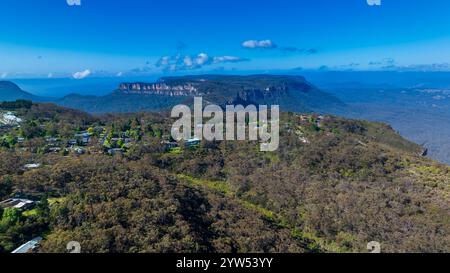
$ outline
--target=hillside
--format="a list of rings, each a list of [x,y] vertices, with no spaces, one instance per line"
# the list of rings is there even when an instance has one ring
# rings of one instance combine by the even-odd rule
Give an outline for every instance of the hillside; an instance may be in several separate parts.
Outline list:
[[[342,99],[348,106],[347,111],[336,114],[351,118],[356,118],[386,122],[394,127],[401,135],[410,140],[424,145],[428,150],[428,155],[432,158],[450,165],[450,90],[446,88],[439,88],[419,87],[409,88],[387,87],[377,87],[362,85],[347,84],[336,87],[328,87],[326,90]]]
[[[3,101],[13,101],[23,99],[36,101],[40,101],[42,100],[38,97],[33,95],[20,89],[20,87],[13,83],[8,81],[0,81],[0,102]]]
[[[247,141],[204,142],[195,147],[166,147],[164,143],[167,139],[173,120],[163,114],[149,113],[117,114],[94,116],[48,104],[35,104],[30,107],[13,109],[14,114],[23,120],[20,128],[8,128],[1,131],[3,142],[0,151],[0,199],[17,196],[41,201],[36,209],[16,214],[9,212],[0,222],[0,251],[7,251],[36,236],[45,235],[40,252],[64,252],[68,241],[79,240],[85,252],[365,252],[368,241],[381,242],[383,252],[446,252],[450,250],[449,232],[450,226],[448,197],[450,193],[450,168],[420,156],[421,147],[402,138],[385,124],[306,114],[281,114],[280,149],[270,153],[259,152],[259,143]],[[89,140],[85,143],[81,138],[69,145],[70,139],[88,134]],[[29,163],[39,164],[37,168],[22,168]],[[15,141],[22,136],[24,141]]]

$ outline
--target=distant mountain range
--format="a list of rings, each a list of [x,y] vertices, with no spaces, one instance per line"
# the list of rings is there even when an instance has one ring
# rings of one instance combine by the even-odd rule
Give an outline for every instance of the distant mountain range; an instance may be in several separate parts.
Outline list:
[[[42,101],[44,98],[39,97],[32,94],[24,91],[18,86],[12,82],[6,81],[0,81],[0,101],[13,101],[21,99],[27,100],[38,101]]]
[[[345,104],[331,94],[322,91],[315,87],[300,76],[285,76],[263,75],[241,76],[206,75],[202,76],[167,77],[162,78],[156,82],[146,82],[124,83],[120,84],[117,89],[105,96],[85,96],[77,94],[71,94],[62,98],[52,99],[35,96],[22,90],[12,82],[0,82],[0,97],[0,101],[9,101],[19,99],[26,99],[41,102],[46,101],[55,103],[63,106],[82,110],[93,113],[116,112],[154,111],[168,109],[180,103],[191,104],[194,96],[202,96],[205,102],[221,105],[233,104],[280,105],[281,111],[304,112],[333,112],[337,109],[345,108]]]

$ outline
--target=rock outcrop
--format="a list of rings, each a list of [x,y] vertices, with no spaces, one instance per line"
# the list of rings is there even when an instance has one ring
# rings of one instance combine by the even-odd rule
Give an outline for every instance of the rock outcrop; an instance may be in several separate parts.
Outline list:
[[[123,83],[119,85],[119,90],[121,93],[130,94],[157,95],[176,96],[189,96],[202,95],[198,90],[193,84],[187,83],[183,85],[170,85],[163,83]]]

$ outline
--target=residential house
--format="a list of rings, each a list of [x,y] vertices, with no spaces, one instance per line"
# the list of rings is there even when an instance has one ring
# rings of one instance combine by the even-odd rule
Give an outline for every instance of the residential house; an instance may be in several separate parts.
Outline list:
[[[74,134],[74,136],[78,141],[79,139],[80,144],[83,145],[88,145],[90,140],[91,134],[90,134],[86,132],[82,132]]]
[[[90,137],[89,136],[87,137],[83,137],[81,140],[82,145],[88,145],[90,141]]]
[[[31,253],[39,247],[40,243],[43,239],[42,237],[37,237],[22,245],[13,251],[11,252],[14,254],[20,254]]]
[[[57,153],[61,151],[61,148],[59,147],[52,147],[47,150],[51,153]]]
[[[188,147],[193,147],[199,145],[201,141],[199,141],[201,140],[197,138],[193,138],[191,139],[190,139],[185,142],[185,146]]]
[[[68,140],[68,145],[71,146],[77,145],[77,143],[78,143],[76,139],[72,139]]]
[[[74,152],[79,155],[81,155],[85,153],[86,151],[85,149],[80,147],[76,147],[75,149],[74,147]]]
[[[88,132],[84,131],[74,134],[74,137],[78,138],[83,137],[89,137],[90,135]]]
[[[123,154],[123,150],[120,148],[110,148],[112,149],[108,149],[108,154],[110,155]]]
[[[30,200],[26,199],[11,198],[4,201],[0,202],[0,207],[5,208],[15,208],[21,210],[27,210],[33,208],[35,204],[35,201]]]
[[[40,167],[42,165],[38,163],[31,163],[33,164],[28,164],[24,165],[24,168],[27,169],[35,169]]]

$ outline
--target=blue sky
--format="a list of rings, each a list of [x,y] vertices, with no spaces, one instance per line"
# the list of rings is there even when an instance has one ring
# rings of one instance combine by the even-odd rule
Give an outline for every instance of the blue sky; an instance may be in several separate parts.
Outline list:
[[[382,6],[369,6],[365,0],[157,0],[81,0],[81,6],[69,6],[65,0],[2,0],[0,22],[0,78],[53,77],[73,77],[79,79],[90,77],[138,75],[177,74],[229,71],[262,71],[300,69],[313,70],[450,70],[450,1],[436,0],[382,0]]]

